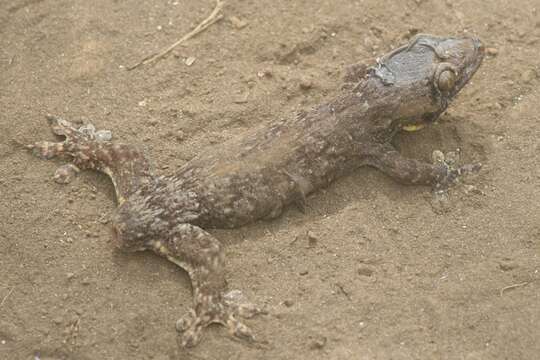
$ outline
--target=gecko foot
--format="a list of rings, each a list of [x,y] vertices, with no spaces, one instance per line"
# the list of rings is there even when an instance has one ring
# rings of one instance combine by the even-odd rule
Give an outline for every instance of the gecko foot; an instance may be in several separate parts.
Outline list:
[[[481,163],[466,164],[461,166],[457,166],[460,156],[460,150],[458,150],[444,154],[438,150],[433,151],[432,158],[434,164],[440,164],[446,167],[447,171],[447,175],[438,182],[435,186],[436,190],[445,189],[459,182],[459,178],[478,172],[482,167]]]
[[[441,164],[447,168],[447,175],[436,184],[433,192],[432,203],[432,207],[436,213],[440,213],[447,212],[449,208],[449,200],[448,189],[453,185],[459,183],[459,179],[464,176],[478,172],[482,168],[482,163],[467,164],[460,166],[457,165],[460,157],[460,151],[459,149],[454,152],[450,152],[445,154],[438,150],[433,151],[432,158],[434,164]]]
[[[46,117],[54,134],[61,136],[65,136],[67,141],[85,140],[108,141],[112,140],[112,134],[110,130],[100,130],[96,131],[95,126],[90,123],[81,126],[77,128],[70,122],[55,116],[48,114]]]
[[[49,159],[67,154],[71,155],[70,152],[73,151],[73,145],[84,142],[93,141],[109,141],[112,137],[112,133],[107,130],[96,131],[95,127],[91,124],[87,124],[77,128],[70,122],[52,115],[47,115],[46,118],[48,121],[52,131],[56,135],[65,137],[65,140],[61,142],[55,142],[43,141],[37,142],[31,145],[27,145],[26,148],[32,150],[35,155],[45,159]]]
[[[217,323],[227,327],[231,335],[243,340],[250,342],[254,342],[255,338],[250,328],[237,319],[237,317],[250,318],[256,315],[267,313],[253,304],[247,301],[246,297],[238,290],[233,290],[224,294],[220,303],[201,303],[196,308],[191,310],[183,317],[177,321],[176,326],[177,331],[182,333],[182,338],[181,345],[185,347],[193,347],[200,341],[202,330],[207,326],[213,323]]]
[[[95,127],[91,124],[87,124],[77,128],[72,123],[52,115],[47,115],[46,118],[53,133],[58,136],[66,138],[61,142],[40,141],[24,147],[32,151],[35,156],[46,159],[68,155],[73,157],[75,165],[71,164],[61,166],[56,171],[54,177],[56,182],[64,184],[69,183],[79,171],[78,166],[84,168],[91,158],[84,153],[88,148],[88,144],[92,142],[103,142],[111,140],[112,136],[111,132],[107,130],[96,131]]]

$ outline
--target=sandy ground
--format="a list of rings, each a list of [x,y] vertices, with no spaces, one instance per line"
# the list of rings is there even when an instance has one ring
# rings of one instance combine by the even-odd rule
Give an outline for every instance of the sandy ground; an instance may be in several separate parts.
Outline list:
[[[211,12],[214,1],[1,0],[0,9],[0,359],[537,359],[540,352],[540,140],[540,68],[540,0],[380,1],[282,0],[252,1],[228,0],[220,21],[158,63],[128,72],[124,68],[181,37]],[[450,211],[439,215],[432,210],[430,188],[401,186],[373,169],[363,169],[310,197],[305,215],[292,208],[276,221],[257,223],[242,229],[213,232],[226,246],[230,284],[269,309],[269,314],[247,321],[261,341],[256,347],[232,340],[219,325],[208,330],[201,344],[191,351],[179,349],[174,323],[191,305],[190,281],[183,271],[150,253],[124,254],[114,250],[107,221],[114,208],[113,187],[106,176],[85,171],[69,185],[57,185],[51,178],[59,163],[37,160],[13,144],[13,138],[25,143],[53,138],[43,117],[47,112],[112,130],[116,139],[143,146],[162,173],[169,174],[196,154],[261,123],[311,107],[338,92],[344,65],[373,58],[406,41],[415,32],[449,35],[475,34],[491,49],[480,71],[436,125],[415,134],[401,134],[395,142],[410,157],[428,159],[433,149],[462,149],[464,161],[482,161],[486,165],[480,174],[452,190]]]

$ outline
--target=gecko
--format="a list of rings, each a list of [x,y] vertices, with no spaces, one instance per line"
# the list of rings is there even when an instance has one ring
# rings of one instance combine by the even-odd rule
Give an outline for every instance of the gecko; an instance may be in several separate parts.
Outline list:
[[[113,240],[117,248],[126,252],[150,250],[183,268],[189,275],[192,284],[193,307],[175,323],[183,346],[192,347],[200,341],[204,328],[213,323],[223,324],[232,335],[250,341],[256,341],[253,333],[243,320],[265,311],[248,301],[241,291],[228,289],[225,273],[224,245],[208,231],[214,228],[236,228],[258,220],[276,218],[290,205],[304,206],[307,195],[327,186],[336,179],[364,166],[374,167],[401,183],[431,185],[439,188],[449,186],[474,165],[454,166],[440,158],[432,163],[404,157],[390,142],[399,131],[412,131],[434,122],[471,78],[481,64],[484,56],[484,47],[479,39],[470,37],[458,38],[418,34],[404,45],[377,59],[372,66],[360,64],[349,67],[343,85],[336,96],[309,110],[258,126],[242,135],[208,149],[181,166],[173,175],[165,176],[155,173],[147,156],[136,146],[116,142],[96,132],[93,126],[78,128],[72,123],[52,115],[47,116],[52,132],[63,138],[58,142],[42,141],[26,146],[37,156],[47,159],[58,157],[67,158],[78,168],[96,170],[107,174],[113,182],[118,205],[112,217]]]

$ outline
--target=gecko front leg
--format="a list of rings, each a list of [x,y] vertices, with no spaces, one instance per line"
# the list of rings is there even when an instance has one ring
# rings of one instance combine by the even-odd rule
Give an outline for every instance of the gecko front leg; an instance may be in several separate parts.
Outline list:
[[[433,163],[430,163],[404,157],[392,146],[387,144],[383,145],[376,144],[370,147],[369,153],[366,156],[368,165],[375,167],[397,181],[408,184],[434,185],[437,189],[447,188],[454,183],[460,176],[477,171],[481,168],[481,164],[470,164],[455,168],[455,164],[445,161],[444,157],[440,151],[436,151]]]

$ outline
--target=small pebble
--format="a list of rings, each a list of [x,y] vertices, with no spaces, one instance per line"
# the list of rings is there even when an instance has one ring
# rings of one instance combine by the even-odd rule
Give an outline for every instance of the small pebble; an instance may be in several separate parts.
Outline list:
[[[179,142],[184,141],[186,137],[185,133],[181,130],[178,130],[174,135],[175,139]]]
[[[283,301],[283,305],[287,307],[290,307],[294,305],[294,301],[289,299]]]
[[[485,49],[485,53],[489,56],[497,56],[499,52],[499,50],[497,48],[489,47]]]
[[[197,59],[194,57],[189,57],[184,60],[186,61],[184,61],[187,66],[191,66],[195,61]]]
[[[66,275],[66,276],[68,280],[73,278],[75,275],[74,273],[70,272],[69,271]]]
[[[318,238],[310,231],[308,231],[306,235],[307,235],[308,245],[308,246],[313,247],[317,244],[318,240]]]
[[[259,71],[257,74],[257,75],[259,78],[263,78],[267,77],[268,78],[272,77],[272,72],[269,70],[262,70],[264,71]]]
[[[231,16],[229,19],[232,25],[237,29],[242,29],[248,25],[248,22],[235,16]]]
[[[319,336],[310,343],[309,348],[313,350],[320,349],[321,349],[326,345],[327,339],[327,338],[323,336]]]
[[[313,82],[308,78],[302,78],[300,81],[299,85],[300,89],[304,90],[308,90],[312,88],[313,86]]]

